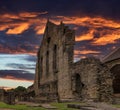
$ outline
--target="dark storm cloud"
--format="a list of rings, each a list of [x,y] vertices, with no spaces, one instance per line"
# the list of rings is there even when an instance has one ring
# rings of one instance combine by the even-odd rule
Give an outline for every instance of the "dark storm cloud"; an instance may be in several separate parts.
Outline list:
[[[12,79],[21,80],[33,80],[34,78],[34,74],[31,74],[26,71],[20,70],[0,70],[0,78]]]
[[[0,7],[1,7],[0,11],[3,12],[10,12],[15,13],[23,11],[35,12],[48,11],[49,13],[49,15],[75,15],[79,16],[83,15],[98,16],[102,16],[115,19],[119,19],[120,17],[120,12],[119,14],[120,6],[119,8],[120,2],[120,0],[51,0],[45,0],[41,1],[35,0],[1,0],[0,3]]]

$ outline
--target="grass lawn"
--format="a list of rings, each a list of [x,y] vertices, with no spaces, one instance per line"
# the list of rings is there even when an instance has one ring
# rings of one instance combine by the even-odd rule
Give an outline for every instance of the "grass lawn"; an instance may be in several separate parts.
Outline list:
[[[120,104],[117,104],[115,105],[112,106],[115,107],[120,108]]]
[[[46,110],[46,109],[39,107],[28,107],[25,105],[9,105],[2,102],[0,102],[0,108],[4,108],[18,110]]]
[[[14,109],[14,110],[48,110],[41,107],[29,107],[25,105],[9,105],[2,102],[0,102],[0,108]],[[58,110],[77,110],[77,109],[67,108],[67,104],[70,104],[70,103],[51,103],[52,106],[54,106],[58,108]],[[75,102],[75,104],[80,104],[81,103]],[[71,103],[72,105],[73,103]],[[81,104],[82,104],[82,103]]]
[[[2,102],[0,102],[0,108],[12,109],[17,110],[48,110],[46,109],[45,109],[41,107],[29,107],[25,105],[9,105]],[[51,105],[57,107],[58,109],[59,110],[78,110],[76,109],[67,108],[67,104],[69,103],[51,103]]]
[[[9,105],[2,102],[0,102],[0,108],[4,108],[18,110],[48,110],[46,109],[45,109],[41,107],[29,107],[25,105]],[[67,108],[67,104],[71,104],[69,103],[51,103],[51,105],[57,107],[58,109],[59,110],[76,110],[78,109]],[[120,105],[112,105],[115,107],[120,108]],[[85,103],[77,103],[76,101],[75,104],[81,104],[81,105]],[[73,104],[74,104],[74,103],[70,103]]]

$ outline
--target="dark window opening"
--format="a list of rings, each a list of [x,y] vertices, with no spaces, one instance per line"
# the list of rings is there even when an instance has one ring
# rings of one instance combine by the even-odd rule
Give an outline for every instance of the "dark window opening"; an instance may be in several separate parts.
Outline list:
[[[76,91],[77,93],[81,92],[83,87],[83,83],[81,81],[80,75],[78,74],[76,74]]]
[[[114,93],[120,93],[120,64],[119,64],[115,65],[115,66],[111,68],[111,73],[112,73],[114,78],[113,81],[113,89]]]
[[[40,75],[42,78],[43,70],[43,57],[41,57],[40,62],[41,62],[40,65]]]
[[[57,71],[57,45],[54,45],[53,52],[53,70],[54,72]]]
[[[75,92],[77,93],[81,93],[82,89],[84,86],[85,85],[81,82],[81,78],[79,74],[76,74],[75,77]]]
[[[50,74],[49,73],[49,51],[47,51],[46,56],[46,75]]]
[[[66,30],[67,29],[64,29],[63,34],[65,34]]]
[[[47,43],[49,44],[51,39],[49,36],[47,39]]]
[[[47,48],[49,49],[51,38],[49,36],[47,39]]]

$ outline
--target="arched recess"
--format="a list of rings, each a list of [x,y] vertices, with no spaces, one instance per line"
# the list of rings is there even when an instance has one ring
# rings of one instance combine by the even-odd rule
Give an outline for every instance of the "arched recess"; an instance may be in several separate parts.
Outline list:
[[[115,94],[118,93],[120,93],[120,64],[118,64],[114,66],[111,68],[111,73],[112,73],[114,78],[113,81],[113,90]]]
[[[81,82],[81,78],[79,74],[75,74],[73,77],[73,82],[72,80],[73,84],[73,92],[78,93],[76,94],[81,94],[84,84]]]

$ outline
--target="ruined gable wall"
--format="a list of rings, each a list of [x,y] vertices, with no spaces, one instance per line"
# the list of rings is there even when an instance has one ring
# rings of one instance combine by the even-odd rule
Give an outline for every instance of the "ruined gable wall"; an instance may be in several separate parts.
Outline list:
[[[73,72],[72,79],[74,79],[75,74],[79,74],[80,76],[82,85],[83,85],[81,90],[80,92],[80,96],[78,96],[82,99],[80,100],[85,100],[102,101],[108,102],[110,101],[111,103],[112,99],[112,95],[113,91],[112,86],[112,79],[111,74],[108,68],[104,65],[97,59],[93,58],[85,58],[87,59],[83,59],[80,61],[75,63]],[[74,90],[75,90],[75,80],[72,81],[72,86],[73,94],[76,94]]]
[[[55,46],[58,42],[57,30],[57,26],[52,23],[48,22],[46,25],[45,34],[44,32],[42,43],[40,46],[39,53],[38,51],[38,56],[36,57],[38,57],[37,61],[36,72],[35,84],[34,85],[36,86],[34,86],[36,94],[36,97],[39,97],[40,99],[44,98],[45,100],[49,100],[50,96],[50,94],[53,95],[55,94],[56,96],[57,82],[56,84],[57,80],[57,74],[54,73],[53,68],[53,54],[54,50],[53,52],[54,44]],[[54,98],[54,96],[51,96],[52,97]]]
[[[42,72],[41,72],[39,67],[40,78],[40,83],[41,85],[47,83],[56,79],[57,80],[54,76],[53,65],[53,54],[54,50],[53,52],[54,45],[55,45],[57,44],[58,46],[58,39],[57,30],[57,26],[51,23],[49,23],[46,28],[46,30],[44,35],[42,44],[40,49],[39,56],[39,66],[41,65],[41,56],[43,60],[42,63]],[[48,62],[49,70],[47,70],[46,64],[46,60],[50,60]],[[49,54],[49,58],[47,58],[47,51]],[[49,40],[51,41],[48,41]]]
[[[75,35],[73,30],[68,29],[68,27],[61,23],[60,25],[56,25],[50,22],[48,22],[46,26],[45,32],[44,34],[42,43],[39,50],[37,63],[35,83],[36,83],[34,87],[35,87],[36,91],[38,90],[39,92],[40,93],[36,92],[39,96],[39,94],[45,94],[43,95],[49,94],[48,97],[50,97],[50,94],[48,93],[56,94],[59,96],[59,100],[64,99],[70,98],[71,96],[71,72],[73,61],[73,51],[74,47]],[[54,50],[54,46],[56,46],[56,65],[55,65],[54,56],[55,52]],[[49,58],[47,58],[46,53],[49,52]],[[46,65],[46,60],[50,60],[47,63],[49,63]],[[52,66],[56,66],[56,69],[52,68],[54,67]],[[41,63],[41,57],[42,59],[42,65]],[[38,86],[38,89],[36,89],[36,86]],[[47,65],[50,67],[48,69]],[[49,45],[48,43],[49,41]],[[41,67],[42,66],[42,69]]]

